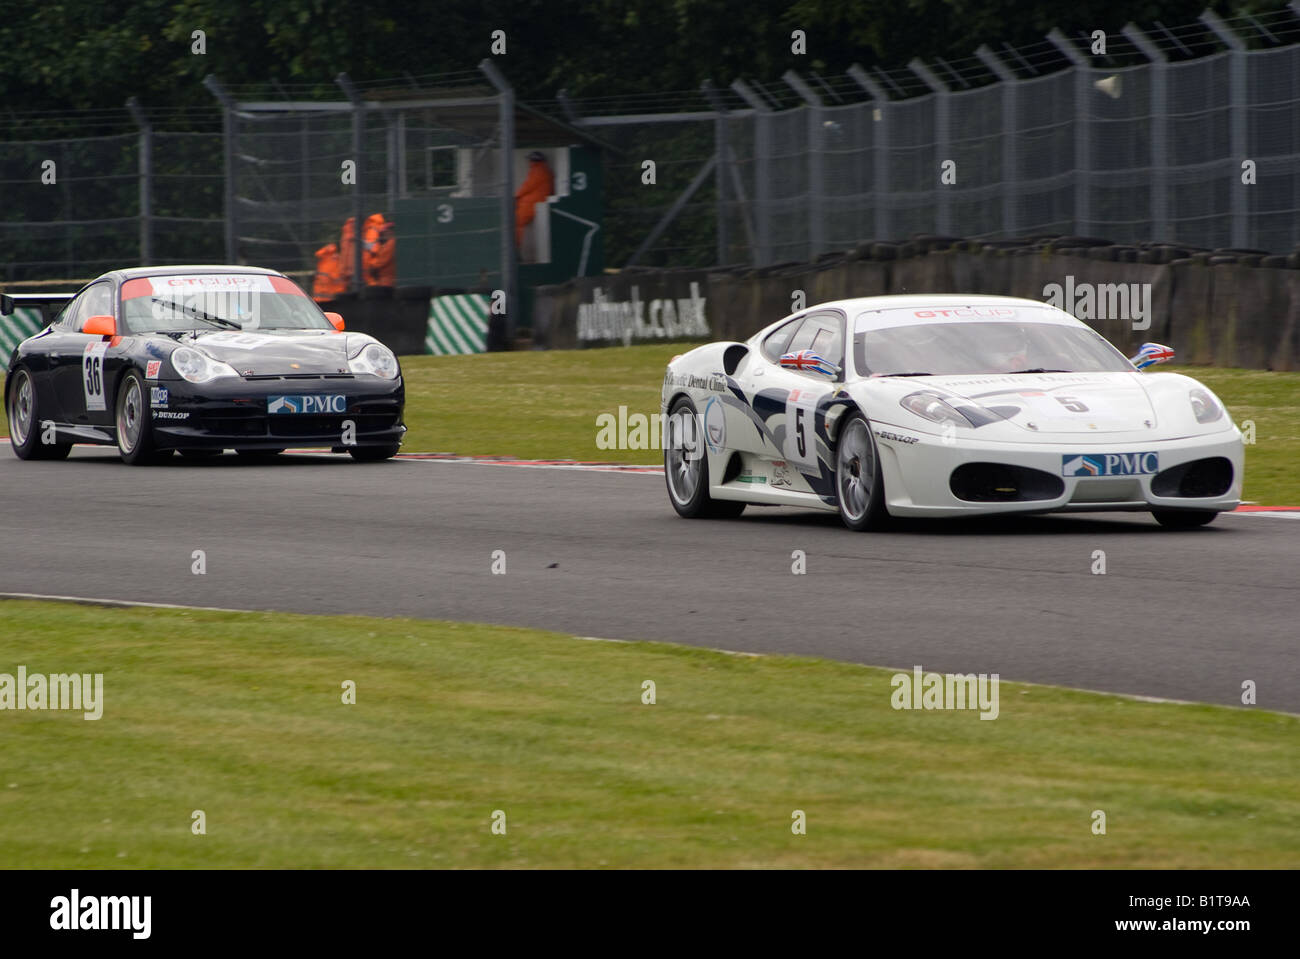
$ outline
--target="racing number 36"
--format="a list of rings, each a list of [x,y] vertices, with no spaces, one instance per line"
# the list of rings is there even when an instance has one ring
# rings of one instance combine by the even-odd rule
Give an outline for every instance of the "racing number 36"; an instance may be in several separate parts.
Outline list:
[[[108,344],[103,342],[88,344],[83,355],[83,387],[87,411],[102,411],[106,409],[104,393],[103,372],[103,363]]]

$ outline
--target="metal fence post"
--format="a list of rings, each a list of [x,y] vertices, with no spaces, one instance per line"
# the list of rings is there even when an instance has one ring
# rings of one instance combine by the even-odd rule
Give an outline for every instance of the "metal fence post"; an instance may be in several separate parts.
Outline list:
[[[515,222],[513,174],[513,156],[515,144],[514,90],[489,59],[484,58],[478,65],[498,92],[498,99],[501,152],[501,242],[500,259],[501,281],[506,298],[506,348],[514,343],[518,313],[516,302],[517,286],[517,253],[514,240]]]
[[[233,264],[237,263],[237,212],[235,200],[236,180],[235,155],[235,141],[238,130],[233,101],[214,74],[208,74],[202,82],[221,104],[223,111],[223,141],[225,193],[224,198],[225,256],[228,263]]]
[[[791,69],[782,75],[782,79],[804,99],[808,106],[808,140],[806,150],[808,158],[808,170],[809,252],[807,259],[812,260],[821,254],[825,247],[824,198],[824,171],[822,101],[806,82]]]
[[[354,224],[353,260],[353,291],[359,293],[364,283],[363,264],[364,190],[365,185],[364,140],[365,104],[347,74],[341,72],[336,78],[336,82],[352,104],[352,152],[356,166],[355,175],[353,212]]]
[[[873,202],[875,240],[889,239],[889,209],[886,204],[889,195],[890,171],[889,141],[890,125],[889,96],[882,86],[867,74],[859,64],[853,64],[847,71],[850,77],[871,95],[875,102],[872,115],[875,126],[873,137],[874,160],[873,167]]]
[[[727,217],[727,173],[730,169],[728,157],[729,149],[726,113],[720,97],[711,81],[706,79],[700,87],[716,113],[714,124],[715,150],[716,163],[714,168],[716,189],[715,204],[717,257],[717,266],[727,265],[730,245]]]
[[[753,217],[755,222],[755,241],[752,253],[755,267],[769,265],[773,260],[771,230],[771,108],[742,80],[735,80],[730,88],[739,95],[754,112],[754,160],[755,168]]]
[[[935,114],[935,146],[936,158],[940,164],[953,158],[949,156],[951,143],[949,89],[921,60],[915,58],[908,63],[909,69],[916,73],[936,95]],[[949,234],[952,228],[950,192],[940,182],[936,197],[936,233]]]
[[[1047,39],[1055,45],[1073,64],[1075,84],[1075,125],[1074,130],[1075,164],[1074,176],[1075,190],[1075,231],[1083,235],[1088,235],[1091,224],[1090,193],[1090,168],[1091,148],[1089,104],[1090,88],[1090,65],[1087,59],[1059,29],[1054,27],[1047,35]]]
[[[1150,60],[1151,80],[1151,171],[1153,239],[1167,241],[1175,238],[1170,235],[1169,224],[1167,181],[1168,173],[1168,143],[1169,105],[1167,75],[1167,59],[1163,53],[1139,28],[1129,22],[1120,32]]]
[[[1246,248],[1250,238],[1248,195],[1239,179],[1240,165],[1248,156],[1247,99],[1247,49],[1244,41],[1215,14],[1207,9],[1198,18],[1230,48],[1230,145],[1232,164],[1233,187],[1230,192],[1231,225],[1231,243],[1234,248]]]
[[[1018,80],[1014,72],[986,45],[981,45],[975,52],[977,56],[999,80],[1002,101],[1001,188],[1002,230],[1004,238],[1012,238],[1019,232],[1018,215],[1019,184],[1018,143]]]
[[[125,104],[140,130],[138,152],[139,220],[140,237],[139,242],[140,266],[152,265],[151,201],[152,195],[152,155],[153,137],[151,124],[135,97],[129,97]]]

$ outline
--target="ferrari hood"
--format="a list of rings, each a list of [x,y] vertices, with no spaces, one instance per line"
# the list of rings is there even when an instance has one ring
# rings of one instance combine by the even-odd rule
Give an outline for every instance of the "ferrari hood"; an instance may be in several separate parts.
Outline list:
[[[350,336],[329,331],[231,331],[198,332],[178,341],[199,349],[215,360],[227,363],[243,376],[268,375],[335,374],[348,372],[348,349]]]
[[[915,379],[916,389],[932,389],[949,397],[949,404],[959,406],[962,399],[1024,429],[1038,433],[1078,433],[1091,435],[1149,430],[1157,424],[1155,410],[1137,372],[935,376]]]

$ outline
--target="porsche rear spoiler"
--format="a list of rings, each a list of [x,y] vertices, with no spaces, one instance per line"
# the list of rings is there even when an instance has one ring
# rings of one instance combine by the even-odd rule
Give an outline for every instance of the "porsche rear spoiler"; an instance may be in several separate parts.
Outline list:
[[[18,308],[40,308],[43,316],[48,316],[50,312],[50,307],[63,305],[76,295],[71,293],[42,293],[16,294],[0,294],[0,315],[12,315]]]

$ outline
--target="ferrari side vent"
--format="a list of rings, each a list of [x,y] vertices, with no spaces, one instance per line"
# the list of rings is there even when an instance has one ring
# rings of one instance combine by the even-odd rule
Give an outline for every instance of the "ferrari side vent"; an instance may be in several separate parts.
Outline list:
[[[1233,468],[1230,461],[1223,457],[1211,457],[1184,463],[1157,473],[1152,479],[1151,490],[1154,495],[1165,497],[1201,498],[1223,496],[1231,486],[1233,479]]]
[[[956,498],[969,502],[1019,502],[1057,499],[1064,493],[1064,484],[1061,478],[1042,471],[1007,464],[985,463],[965,463],[953,470],[950,479],[950,489]]]
[[[729,459],[725,468],[721,482],[723,484],[732,482],[740,475],[742,467],[741,457],[739,453],[733,453]]]

